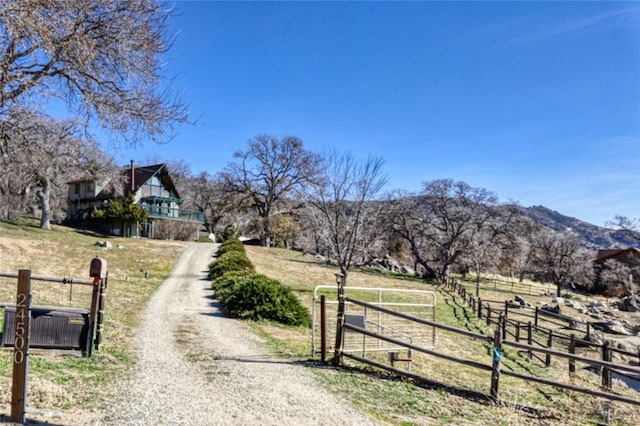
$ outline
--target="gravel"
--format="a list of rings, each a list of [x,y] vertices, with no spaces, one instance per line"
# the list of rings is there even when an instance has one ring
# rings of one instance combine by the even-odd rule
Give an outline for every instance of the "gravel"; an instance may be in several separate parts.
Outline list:
[[[151,299],[145,312],[139,335],[138,361],[132,376],[118,386],[118,397],[94,424],[127,425],[374,425],[374,421],[351,407],[344,401],[319,386],[308,367],[274,356],[243,322],[224,317],[218,303],[212,299],[206,275],[208,266],[216,247],[210,244],[194,243],[186,247],[170,276]]]

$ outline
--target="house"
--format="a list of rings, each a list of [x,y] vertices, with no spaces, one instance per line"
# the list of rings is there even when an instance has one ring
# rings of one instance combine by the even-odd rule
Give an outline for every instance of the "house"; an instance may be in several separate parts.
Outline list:
[[[122,223],[110,223],[106,231],[115,235],[137,236],[154,238],[159,237],[157,228],[160,223],[165,224],[169,221],[184,224],[189,223],[194,225],[197,230],[204,221],[204,213],[197,211],[188,210],[181,208],[184,200],[180,198],[166,165],[162,164],[146,166],[136,166],[132,160],[130,166],[122,168],[122,183],[123,187],[121,191],[115,191],[111,182],[97,181],[93,179],[81,180],[69,182],[68,193],[68,220],[71,224],[82,225],[91,225],[91,213],[94,209],[107,207],[112,200],[133,194],[133,201],[147,211],[147,220],[143,223],[129,224],[123,229]],[[117,193],[122,196],[117,197]]]
[[[640,249],[634,247],[630,247],[626,249],[606,250],[599,250],[594,263],[596,275],[595,282],[595,289],[602,292],[609,284],[603,278],[604,273],[608,271],[616,271],[616,264],[623,265],[624,269],[619,269],[618,275],[614,275],[615,279],[619,285],[628,285],[631,292],[634,285],[640,282]]]
[[[636,267],[640,266],[640,249],[634,247],[630,247],[626,249],[608,250],[599,250],[597,254],[596,258],[594,262],[597,264],[602,264],[609,260],[614,260],[621,263],[625,264],[630,267]]]

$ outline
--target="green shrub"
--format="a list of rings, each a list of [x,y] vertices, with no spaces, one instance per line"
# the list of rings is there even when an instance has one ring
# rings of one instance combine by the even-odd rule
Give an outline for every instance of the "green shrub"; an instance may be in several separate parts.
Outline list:
[[[239,239],[230,239],[222,243],[218,248],[217,253],[216,251],[218,257],[226,253],[233,251],[241,252],[242,253],[246,253],[245,247]]]
[[[225,274],[216,281],[216,299],[224,305],[225,309],[230,315],[244,319],[259,320],[273,320],[287,325],[304,326],[308,327],[311,323],[310,315],[308,309],[302,305],[289,288],[285,287],[279,282],[262,275],[253,273],[246,276],[236,273],[234,274]]]
[[[230,289],[235,286],[240,284],[248,279],[249,274],[254,274],[253,272],[249,273],[247,272],[233,271],[229,271],[218,277],[212,281],[211,287],[214,292],[215,297],[217,298],[224,292]]]
[[[227,272],[234,271],[242,272],[247,271],[253,272],[255,270],[253,265],[245,254],[237,251],[231,251],[220,256],[209,264],[209,279],[214,280]]]
[[[222,234],[222,240],[225,241],[231,239],[236,239],[239,237],[239,233],[237,224],[233,223],[226,226],[225,227]]]

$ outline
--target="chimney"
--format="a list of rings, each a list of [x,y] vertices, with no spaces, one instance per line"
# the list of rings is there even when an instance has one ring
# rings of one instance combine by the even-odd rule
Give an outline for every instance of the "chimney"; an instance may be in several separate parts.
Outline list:
[[[134,160],[130,160],[130,188],[131,192],[134,192],[135,190],[135,169]]]

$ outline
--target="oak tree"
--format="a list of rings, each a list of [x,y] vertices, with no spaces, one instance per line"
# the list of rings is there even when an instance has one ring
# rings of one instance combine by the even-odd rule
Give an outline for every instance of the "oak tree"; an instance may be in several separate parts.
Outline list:
[[[237,151],[234,155],[237,161],[230,163],[220,175],[226,189],[231,195],[238,196],[239,203],[255,210],[258,216],[260,239],[263,246],[270,246],[272,215],[295,209],[296,205],[291,205],[290,201],[300,197],[308,185],[316,180],[319,173],[320,160],[318,155],[305,149],[301,139],[294,136],[277,137],[263,134],[249,140],[247,149]]]

